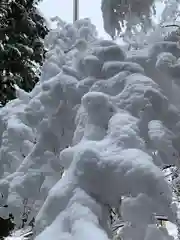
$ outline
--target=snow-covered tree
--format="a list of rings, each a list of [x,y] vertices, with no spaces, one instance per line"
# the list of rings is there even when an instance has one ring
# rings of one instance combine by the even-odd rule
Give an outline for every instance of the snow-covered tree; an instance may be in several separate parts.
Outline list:
[[[179,101],[176,94],[179,90],[178,72],[180,51],[176,42],[164,41],[149,45],[146,49],[126,52],[122,47],[113,42],[97,38],[95,26],[87,19],[78,20],[73,24],[67,24],[56,18],[59,26],[48,34],[46,41],[47,53],[40,80],[30,94],[17,87],[17,99],[10,102],[0,110],[1,145],[0,149],[1,177],[0,183],[1,199],[1,205],[7,204],[8,208],[0,208],[0,216],[6,217],[11,211],[17,228],[22,226],[22,217],[26,216],[27,225],[35,217],[34,235],[36,240],[47,239],[73,240],[96,239],[106,240],[110,239],[137,240],[173,240],[165,228],[157,226],[157,215],[164,215],[179,228],[179,222],[172,188],[164,176],[163,170],[170,166],[178,168],[180,164],[179,157],[180,148],[178,144],[180,116]],[[111,218],[112,211],[116,212],[115,217]],[[114,230],[118,225],[118,230]]]
[[[105,30],[112,38],[116,36],[117,35],[119,35],[122,30],[122,28],[126,26],[129,30],[137,25],[143,29],[143,30],[147,30],[151,25],[152,27],[152,17],[155,13],[155,0],[144,0],[146,1],[132,0],[102,0],[101,4],[101,8],[104,22],[104,26]]]
[[[45,50],[43,40],[46,35],[48,31],[47,25],[45,20],[37,8],[37,4],[41,0],[1,0],[0,3],[0,79],[1,83],[0,90],[0,106],[4,105],[8,101],[13,99],[16,97],[15,92],[15,84],[26,91],[31,91],[39,79],[39,67],[43,62]]]
[[[135,47],[144,47],[144,45],[152,41],[157,41],[161,38],[166,37],[170,32],[174,31],[174,27],[171,26],[179,20],[179,16],[180,0],[172,0],[168,1],[160,0],[124,0],[101,0],[101,7],[105,31],[113,38],[120,37],[126,42]],[[164,26],[168,25],[170,24],[169,28],[164,28]],[[177,39],[177,35],[175,38]]]

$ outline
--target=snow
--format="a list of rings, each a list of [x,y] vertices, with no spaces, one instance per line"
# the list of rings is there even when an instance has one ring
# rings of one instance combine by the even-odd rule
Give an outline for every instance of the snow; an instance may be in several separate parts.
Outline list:
[[[95,56],[97,56],[100,60],[101,62],[112,61],[122,61],[124,60],[126,55],[125,56],[125,52],[117,45],[114,45],[112,42],[111,45],[106,45],[101,47],[95,48],[94,51]],[[104,45],[104,41],[103,44]],[[105,43],[107,44],[107,42]]]
[[[109,61],[107,62],[105,62],[102,69],[102,76],[103,74],[104,78],[108,78],[107,79],[114,76],[120,72],[123,71],[129,71],[131,73],[138,73],[138,72],[143,74],[144,72],[144,70],[139,64],[135,63],[127,62]]]
[[[35,240],[48,239],[76,239],[80,240],[96,238],[102,240],[112,239],[113,235],[110,223],[109,208],[120,209],[121,217],[124,224],[119,235],[124,240],[168,240],[172,239],[166,230],[157,227],[155,214],[165,215],[172,224],[177,224],[177,210],[173,203],[174,199],[171,186],[165,178],[161,169],[168,164],[173,164],[179,167],[177,130],[180,122],[178,106],[173,105],[170,89],[163,87],[167,84],[158,78],[164,74],[163,66],[173,62],[175,58],[171,42],[161,43],[156,46],[150,46],[145,56],[138,52],[128,55],[114,42],[97,39],[95,29],[88,19],[78,21],[73,25],[61,22],[57,28],[49,33],[46,44],[49,50],[46,60],[42,68],[41,80],[29,94],[17,88],[17,98],[0,110],[0,116],[1,144],[0,148],[1,172],[0,188],[3,195],[1,201],[9,206],[5,211],[1,206],[0,211],[1,216],[7,215],[10,210],[14,216],[17,228],[21,226],[21,218],[25,207],[29,209],[27,225],[34,216],[36,218],[34,232]],[[171,75],[167,75],[172,83]],[[141,60],[146,57],[148,61]]]
[[[173,238],[174,236],[176,240],[177,236],[177,229],[175,225],[170,222],[167,222],[166,224],[167,230],[168,228],[169,235],[173,236]]]
[[[16,231],[12,233],[12,235],[5,238],[5,240],[24,240],[29,239],[30,236],[32,236],[32,229],[28,227],[27,228],[23,230],[21,229]]]

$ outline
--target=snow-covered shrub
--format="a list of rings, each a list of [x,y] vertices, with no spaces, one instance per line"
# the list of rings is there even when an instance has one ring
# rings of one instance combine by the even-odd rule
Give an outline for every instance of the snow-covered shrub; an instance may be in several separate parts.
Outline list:
[[[26,93],[17,88],[17,99],[9,103],[0,110],[1,144],[0,152],[1,170],[0,190],[2,194],[1,202],[8,205],[7,209],[0,208],[0,216],[6,216],[10,211],[15,217],[15,222],[18,228],[21,223],[21,218],[25,204],[28,209],[28,223],[35,216],[35,240],[48,239],[100,239],[105,240],[112,239],[113,235],[109,211],[114,208],[120,215],[124,225],[118,235],[124,240],[152,240],[157,239],[168,240],[172,239],[164,229],[159,229],[156,225],[156,214],[165,214],[170,222],[177,223],[177,210],[173,200],[173,195],[171,187],[164,177],[162,169],[170,165],[179,167],[179,147],[177,143],[180,118],[179,107],[173,96],[173,88],[166,87],[175,84],[172,78],[171,69],[176,63],[176,59],[180,52],[171,42],[162,42],[148,48],[143,56],[140,51],[126,53],[116,44],[110,41],[96,39],[96,32],[89,19],[77,21],[74,25],[59,23],[58,29],[51,31],[47,38],[49,52],[43,67],[40,81],[31,93]]]

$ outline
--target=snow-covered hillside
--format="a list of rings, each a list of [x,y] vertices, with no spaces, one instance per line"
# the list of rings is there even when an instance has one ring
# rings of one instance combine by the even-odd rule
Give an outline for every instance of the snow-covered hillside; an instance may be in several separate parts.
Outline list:
[[[166,215],[169,221],[178,225],[176,207],[173,201],[173,196],[171,187],[165,178],[162,169],[168,165],[173,165],[179,167],[179,147],[180,114],[177,94],[179,90],[179,64],[180,50],[175,42],[160,42],[150,46],[144,51],[126,52],[114,42],[97,39],[95,28],[88,19],[78,20],[74,25],[60,22],[58,27],[50,32],[47,38],[47,58],[42,69],[42,75],[40,81],[31,93],[27,93],[17,88],[17,99],[9,103],[0,110],[0,124],[1,138],[0,159],[1,163],[0,176],[1,206],[7,204],[8,208],[0,207],[0,216],[6,217],[10,212],[15,216],[16,227],[22,227],[22,218],[26,217],[27,224],[35,217],[35,228],[34,234],[36,240],[56,239],[61,240],[86,240],[90,239],[107,240],[113,238],[110,222],[109,209],[115,209],[120,212],[124,224],[120,234],[123,240],[168,240],[173,239],[165,229],[157,227],[155,214]]]

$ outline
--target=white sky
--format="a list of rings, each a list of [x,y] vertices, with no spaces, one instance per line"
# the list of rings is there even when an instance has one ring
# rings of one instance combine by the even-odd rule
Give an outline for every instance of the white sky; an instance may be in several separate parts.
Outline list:
[[[73,0],[43,0],[43,2],[39,5],[41,10],[47,18],[53,17],[54,16],[58,16],[63,20],[67,22],[72,22],[73,18]],[[107,34],[104,31],[100,5],[101,1],[102,0],[79,0],[79,3],[80,7],[79,12],[80,18],[84,18],[86,17],[90,18],[93,24],[95,24],[99,34],[99,36],[103,37],[108,38]]]

